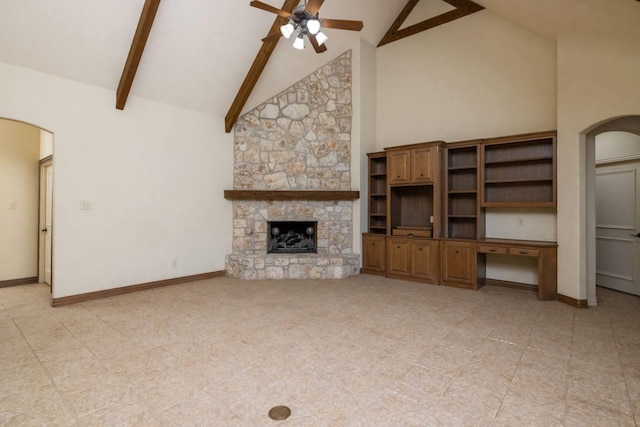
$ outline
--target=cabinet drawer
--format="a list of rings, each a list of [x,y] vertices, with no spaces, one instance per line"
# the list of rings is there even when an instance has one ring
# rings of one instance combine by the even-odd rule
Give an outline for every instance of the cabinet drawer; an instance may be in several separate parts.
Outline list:
[[[540,251],[536,249],[514,248],[509,248],[509,254],[512,255],[526,256],[535,257],[539,257],[540,253]]]
[[[505,247],[496,246],[484,245],[479,245],[478,248],[478,252],[482,253],[501,254],[507,254],[507,248]]]

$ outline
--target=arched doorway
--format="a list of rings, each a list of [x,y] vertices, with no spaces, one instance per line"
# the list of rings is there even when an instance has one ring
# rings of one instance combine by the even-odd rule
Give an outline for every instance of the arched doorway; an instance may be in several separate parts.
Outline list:
[[[627,116],[623,117],[610,119],[599,123],[586,130],[585,134],[585,174],[584,178],[586,186],[586,230],[584,230],[586,246],[586,284],[587,288],[586,292],[589,306],[597,306],[596,285],[596,194],[596,137],[607,132],[627,132],[640,135],[640,116]]]
[[[53,134],[35,125],[5,118],[0,118],[0,202],[1,206],[0,225],[2,240],[0,247],[0,257],[5,261],[0,270],[0,286],[10,286],[34,283],[45,283],[52,287],[53,283],[52,274],[52,205]],[[48,173],[48,178],[42,175],[44,171]]]

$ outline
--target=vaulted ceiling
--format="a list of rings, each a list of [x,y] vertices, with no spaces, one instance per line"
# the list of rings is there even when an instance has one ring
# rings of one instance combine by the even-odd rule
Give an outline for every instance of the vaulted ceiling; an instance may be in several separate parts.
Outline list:
[[[233,100],[274,19],[274,15],[249,6],[249,0],[162,0],[130,94],[224,117]],[[113,90],[117,88],[143,5],[145,0],[0,0],[0,61]],[[350,47],[361,37],[372,45],[377,45],[405,5],[407,0],[326,0],[320,14],[325,17],[364,20],[364,29],[360,33],[327,29],[329,50],[323,54],[315,54],[312,49],[294,51],[286,39],[279,43],[261,79],[247,105],[252,106],[288,86]],[[640,1],[630,0],[474,0],[491,12],[496,13],[554,40],[563,31],[623,32],[629,37],[638,37],[640,24]],[[420,0],[437,9],[442,0]],[[266,0],[279,8],[283,0]]]

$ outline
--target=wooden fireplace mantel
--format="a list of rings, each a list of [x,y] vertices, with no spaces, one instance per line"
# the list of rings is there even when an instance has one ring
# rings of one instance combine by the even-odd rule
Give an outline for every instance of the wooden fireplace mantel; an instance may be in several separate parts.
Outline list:
[[[230,200],[246,200],[269,201],[285,201],[296,200],[319,201],[329,201],[356,200],[360,198],[360,191],[287,191],[255,190],[224,190],[224,198]]]

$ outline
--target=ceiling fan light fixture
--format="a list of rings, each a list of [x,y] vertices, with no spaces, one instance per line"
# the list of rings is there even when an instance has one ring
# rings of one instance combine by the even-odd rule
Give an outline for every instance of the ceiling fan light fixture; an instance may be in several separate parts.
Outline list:
[[[290,38],[294,31],[294,27],[292,23],[288,23],[286,24],[281,26],[280,29],[281,33],[286,39]]]
[[[296,38],[293,44],[293,46],[295,49],[302,50],[305,48],[303,35],[301,32]]]
[[[308,32],[312,35],[317,35],[320,30],[321,25],[319,20],[315,18],[314,18],[307,20],[306,25]]]
[[[328,36],[327,36],[322,32],[319,31],[316,35],[316,40],[319,46],[321,46],[328,40]]]

